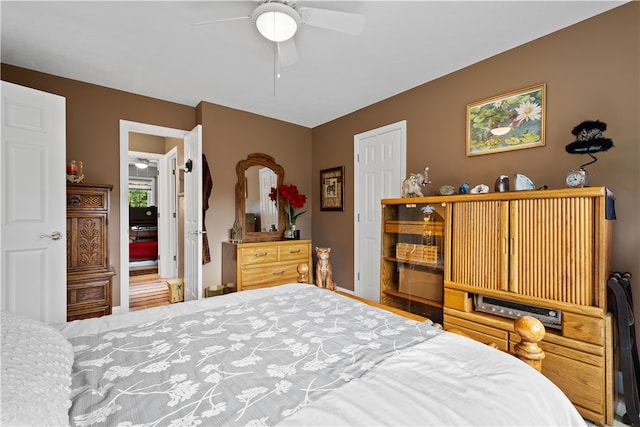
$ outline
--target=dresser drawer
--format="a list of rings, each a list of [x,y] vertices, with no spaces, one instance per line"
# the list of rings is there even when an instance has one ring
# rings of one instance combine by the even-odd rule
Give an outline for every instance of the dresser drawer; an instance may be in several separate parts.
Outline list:
[[[290,261],[295,260],[306,261],[309,257],[309,248],[308,244],[300,243],[302,244],[280,245],[280,261]]]
[[[84,319],[100,317],[111,314],[111,310],[109,306],[84,307],[78,310],[67,310],[67,322],[70,322],[74,320],[80,320]]]
[[[509,351],[509,337],[508,332],[499,329],[473,322],[453,316],[445,314],[444,317],[445,329],[457,329],[459,330],[469,337],[477,341],[487,344],[493,343],[497,345],[500,350],[505,351]]]
[[[604,357],[600,357],[600,366],[595,366],[585,362],[582,360],[588,360],[594,356],[586,353],[582,359],[579,354],[572,357],[566,357],[563,355],[557,354],[545,349],[545,358],[542,364],[542,373],[559,387],[580,410],[580,407],[599,414],[605,414],[605,397],[602,391],[605,387],[605,372],[602,367],[604,364]],[[573,375],[565,375],[570,371]]]
[[[110,296],[111,276],[104,278],[73,282],[75,281],[68,281],[67,292],[67,303],[69,307],[83,304],[98,304],[102,305],[107,304],[110,302],[109,294]]]
[[[75,186],[69,185],[67,193],[67,209],[70,211],[78,210],[83,212],[92,211],[108,211],[109,205],[109,195],[110,187],[97,188],[91,187]]]
[[[289,262],[287,263],[279,263],[272,265],[256,267],[243,267],[241,270],[242,290],[250,289],[253,287],[261,287],[278,285],[288,283],[293,283],[297,282],[297,262]]]
[[[278,261],[278,247],[274,245],[266,246],[262,246],[248,247],[240,249],[239,257],[239,261],[243,266],[250,265],[270,263]]]

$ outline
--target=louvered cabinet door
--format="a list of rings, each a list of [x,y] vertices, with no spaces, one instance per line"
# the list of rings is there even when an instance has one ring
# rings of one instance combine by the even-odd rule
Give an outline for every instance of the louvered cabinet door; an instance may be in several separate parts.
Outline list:
[[[510,291],[520,295],[588,306],[594,305],[594,267],[595,238],[594,201],[593,197],[564,197],[517,200],[511,200],[510,205]]]
[[[451,283],[483,289],[502,291],[508,291],[508,223],[508,202],[493,200],[487,201],[453,202],[452,211],[451,244]]]

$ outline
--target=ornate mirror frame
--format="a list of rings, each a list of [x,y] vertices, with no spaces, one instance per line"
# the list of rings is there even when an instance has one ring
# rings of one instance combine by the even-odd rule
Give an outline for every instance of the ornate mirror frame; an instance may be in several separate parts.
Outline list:
[[[276,163],[273,157],[262,153],[254,153],[248,155],[247,159],[239,161],[236,167],[237,176],[236,193],[236,226],[242,230],[242,242],[249,242],[282,240],[283,234],[285,227],[285,213],[282,207],[282,203],[278,204],[278,231],[274,232],[250,232],[246,231],[245,222],[245,211],[246,207],[245,203],[246,185],[246,170],[253,166],[263,166],[271,169],[277,176],[277,180],[278,186],[282,185],[284,178],[284,171],[283,167]]]

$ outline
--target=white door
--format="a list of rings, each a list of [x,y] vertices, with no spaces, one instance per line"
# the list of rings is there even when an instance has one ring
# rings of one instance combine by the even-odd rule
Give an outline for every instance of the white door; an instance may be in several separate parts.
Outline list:
[[[184,279],[185,301],[201,298],[203,294],[202,285],[202,234],[203,226],[202,197],[203,185],[201,129],[201,125],[197,125],[184,139],[185,182],[184,195],[184,228],[185,232],[184,241]]]
[[[176,178],[177,170],[177,149],[175,146],[164,156],[161,162],[161,172],[159,177],[160,185],[159,198],[165,202],[161,204],[162,208],[159,220],[159,229],[162,229],[162,233],[159,233],[159,275],[163,278],[173,278],[178,277],[178,224],[177,226],[178,212],[177,182]]]
[[[65,168],[66,144],[65,101],[63,97],[39,91],[2,81],[2,137],[0,186],[2,190],[0,214],[1,232],[0,265],[1,277],[1,309],[17,313],[48,323],[66,322],[66,211]]]
[[[355,268],[355,292],[357,296],[377,302],[380,298],[381,216],[381,198],[400,197],[401,183],[405,176],[406,164],[406,120],[357,135],[354,138],[355,151],[354,156],[355,186],[354,190],[355,200],[355,252],[354,256]]]

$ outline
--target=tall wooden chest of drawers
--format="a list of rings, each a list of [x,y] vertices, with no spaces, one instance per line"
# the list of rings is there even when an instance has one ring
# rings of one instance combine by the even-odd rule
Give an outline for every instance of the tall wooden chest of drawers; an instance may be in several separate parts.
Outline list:
[[[112,303],[111,298],[112,279],[115,273],[109,262],[108,228],[110,192],[113,186],[107,185],[79,184],[68,183],[67,188],[67,218],[66,222],[67,238],[67,321],[101,316],[111,314]]]
[[[238,291],[253,289],[297,282],[298,275],[297,268],[298,264],[306,262],[311,270],[311,240],[287,240],[285,241],[275,241],[252,243],[237,243],[223,242],[222,263],[223,261],[222,278],[223,283],[236,283]]]

